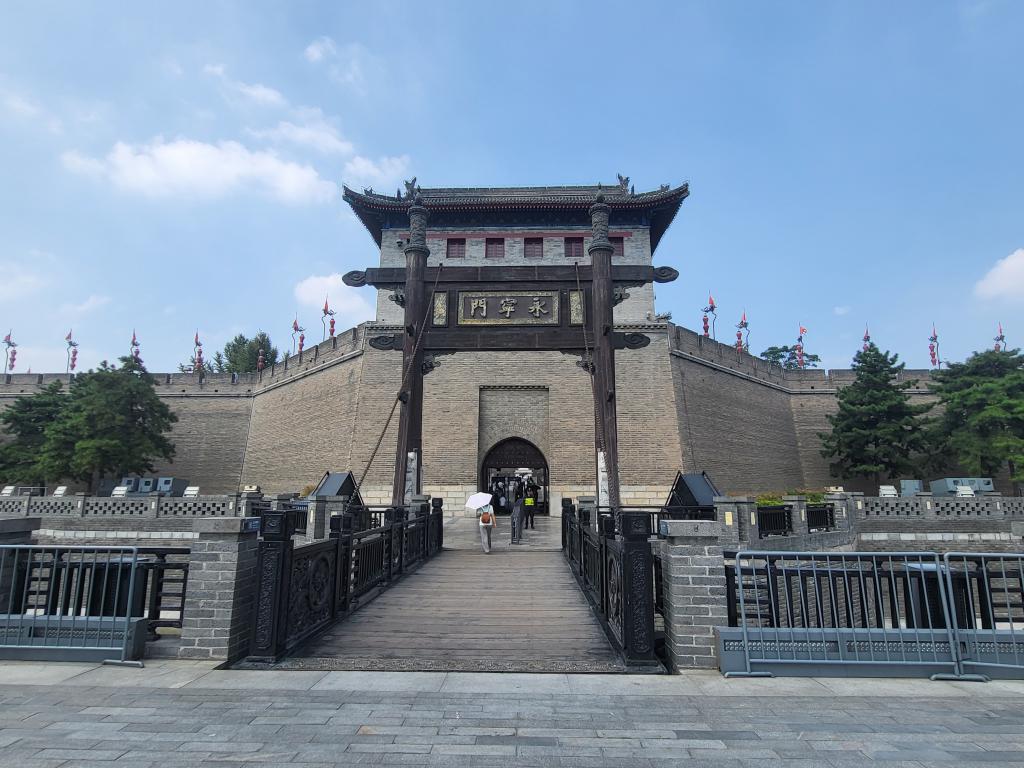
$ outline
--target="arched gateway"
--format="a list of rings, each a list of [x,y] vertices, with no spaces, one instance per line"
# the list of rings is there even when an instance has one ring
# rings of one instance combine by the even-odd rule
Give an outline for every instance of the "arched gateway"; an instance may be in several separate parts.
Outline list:
[[[538,447],[531,442],[519,437],[509,437],[495,444],[486,454],[481,465],[480,480],[480,488],[490,489],[497,480],[506,483],[518,476],[530,476],[541,490],[538,500],[538,512],[543,514],[548,512],[548,467],[546,459]]]

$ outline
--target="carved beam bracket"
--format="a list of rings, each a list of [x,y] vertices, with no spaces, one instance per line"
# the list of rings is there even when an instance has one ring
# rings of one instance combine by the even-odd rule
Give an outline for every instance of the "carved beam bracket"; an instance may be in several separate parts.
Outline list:
[[[342,279],[344,284],[351,287],[364,287],[367,283],[367,275],[366,271],[360,270],[353,270],[344,274]]]
[[[646,347],[651,343],[651,339],[648,335],[640,333],[628,333],[616,332],[612,334],[612,345],[614,349],[627,349],[634,350]]]
[[[369,345],[376,350],[385,351],[403,351],[403,339],[397,335],[393,334],[371,337],[368,341]]]
[[[664,266],[654,268],[654,281],[658,283],[666,283],[674,281],[679,277],[679,273],[675,268]]]
[[[404,289],[400,288],[393,291],[389,296],[389,300],[401,307],[405,307],[406,298]]]

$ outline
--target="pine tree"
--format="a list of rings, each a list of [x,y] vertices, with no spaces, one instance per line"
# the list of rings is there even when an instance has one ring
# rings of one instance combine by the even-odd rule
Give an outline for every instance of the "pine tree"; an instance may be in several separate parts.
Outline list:
[[[152,379],[142,364],[133,357],[121,357],[121,367],[110,366],[104,361],[98,369],[75,377],[58,415],[46,429],[37,464],[40,472],[47,478],[71,479],[88,482],[90,489],[95,489],[98,480],[107,475],[142,474],[153,470],[153,460],[157,458],[172,459],[175,448],[166,435],[177,418],[156,393]]]
[[[938,396],[944,410],[932,423],[943,454],[957,463],[968,473],[985,476],[994,476],[1004,468],[1008,468],[1011,479],[1019,483],[1024,480],[1024,357],[1019,350],[989,351],[973,354],[965,363],[954,363],[934,374],[932,389]]]
[[[790,346],[771,346],[761,353],[760,357],[768,362],[789,370],[794,370],[800,368],[796,345]],[[820,355],[804,352],[804,368],[815,368],[820,362]]]
[[[39,471],[38,458],[45,440],[45,430],[57,417],[66,399],[61,382],[56,380],[37,393],[18,397],[11,406],[0,413],[0,421],[6,434],[12,439],[0,446],[0,485],[7,483],[17,483],[39,486],[45,485],[46,476]]]
[[[896,382],[897,376],[906,366],[898,361],[898,355],[881,352],[873,343],[858,353],[852,361],[856,379],[838,393],[839,412],[827,418],[832,426],[831,433],[819,434],[823,444],[822,456],[836,459],[829,465],[832,473],[836,478],[857,477],[870,477],[877,483],[881,477],[893,478],[912,467],[914,455],[920,452],[924,444],[923,426],[919,417],[929,409],[929,405],[911,404],[907,390],[916,385],[915,381]]]

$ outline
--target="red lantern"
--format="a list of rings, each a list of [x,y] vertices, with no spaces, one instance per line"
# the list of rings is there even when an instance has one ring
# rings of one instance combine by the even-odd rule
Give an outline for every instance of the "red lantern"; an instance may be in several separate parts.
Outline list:
[[[298,350],[301,355],[304,347],[304,333],[300,333],[298,343]]]
[[[329,323],[329,332],[332,339],[335,335],[335,320],[332,316]]]
[[[707,314],[703,314],[703,335],[705,338],[709,337],[709,319]]]
[[[260,349],[258,353],[257,365],[257,369],[260,373],[265,369],[265,363],[264,350]]]
[[[70,370],[74,371],[76,367],[78,351],[77,348],[73,348],[71,352],[70,365]]]
[[[16,349],[12,347],[9,354],[8,370],[13,371],[15,367],[17,353]]]
[[[742,331],[737,329],[736,334],[736,341],[735,346],[737,350],[742,352],[744,348],[742,337]]]

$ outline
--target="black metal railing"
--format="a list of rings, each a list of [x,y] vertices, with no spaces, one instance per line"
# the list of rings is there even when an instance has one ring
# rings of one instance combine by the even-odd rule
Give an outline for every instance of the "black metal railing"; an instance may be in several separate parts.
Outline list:
[[[792,510],[791,505],[773,505],[771,506],[757,506],[757,515],[758,534],[761,539],[770,536],[787,536],[793,533]]]
[[[834,505],[830,504],[809,504],[806,508],[806,515],[808,532],[822,532],[831,531],[836,529],[836,518]]]
[[[423,561],[437,554],[443,548],[443,511],[440,498],[431,503],[386,508],[381,526],[355,531],[356,520],[374,519],[363,509],[332,516],[330,522],[330,538],[296,547],[292,539],[294,520],[293,510],[283,508],[262,514],[257,571],[259,575],[255,621],[248,660],[262,662],[275,661],[374,598],[384,587],[395,582]]]
[[[184,616],[189,568],[190,549],[186,547],[137,547],[140,558],[140,566],[148,576],[144,585],[146,598],[146,617],[148,621],[148,639],[155,640],[159,638],[158,628],[174,628],[181,630]]]
[[[564,553],[573,573],[598,616],[607,627],[617,649],[627,663],[642,665],[656,664],[654,619],[655,603],[654,566],[650,541],[652,516],[645,510],[632,511],[622,508],[597,514],[600,510],[586,507],[577,511],[573,505],[563,500],[562,519],[562,537]]]

